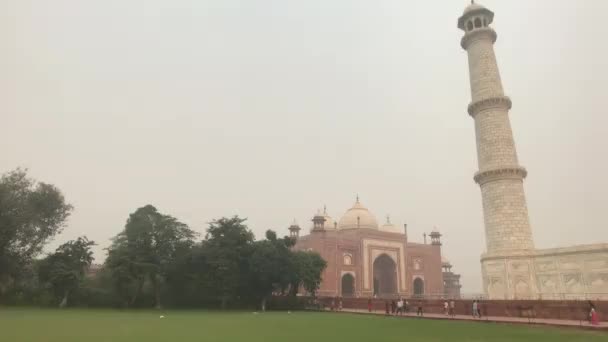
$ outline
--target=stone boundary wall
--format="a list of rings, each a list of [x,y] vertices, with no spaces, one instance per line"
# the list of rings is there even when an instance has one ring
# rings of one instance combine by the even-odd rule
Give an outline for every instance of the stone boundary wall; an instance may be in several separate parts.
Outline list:
[[[553,319],[582,320],[587,321],[590,307],[589,302],[585,301],[533,300],[481,300],[480,305],[482,316],[513,317],[527,317]],[[410,305],[410,312],[416,312],[418,305],[422,305],[424,313],[429,313],[442,314],[444,300],[428,300],[407,299]],[[364,310],[368,310],[368,299],[364,298],[342,298],[343,308]],[[455,310],[457,315],[471,315],[473,300],[455,300]],[[593,301],[601,321],[608,320],[608,301]],[[374,311],[385,311],[385,300],[381,299],[372,299],[372,306]],[[328,297],[322,297],[317,300],[329,308],[334,298]],[[339,301],[335,300],[336,306]]]

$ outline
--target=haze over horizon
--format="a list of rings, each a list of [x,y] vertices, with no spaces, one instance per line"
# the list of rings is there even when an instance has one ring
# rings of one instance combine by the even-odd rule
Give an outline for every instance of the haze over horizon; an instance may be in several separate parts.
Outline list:
[[[361,1],[227,0],[217,1],[107,0],[103,2],[0,0],[0,56],[1,173],[24,166],[36,180],[55,184],[75,208],[67,227],[47,249],[83,234],[96,242],[95,262],[102,262],[110,239],[122,230],[129,214],[148,203],[190,225],[203,235],[207,222],[223,216],[243,216],[259,239],[268,228],[283,235],[295,217],[307,233],[313,214],[325,204],[336,221],[353,203],[357,194],[381,224],[389,213],[394,223],[407,223],[410,241],[422,242],[422,234],[438,227],[443,235],[443,254],[462,275],[463,293],[481,292],[480,254],[485,250],[481,195],[472,178],[477,166],[474,125],[466,110],[470,99],[467,58],[456,21],[470,1]],[[608,144],[604,99],[608,72],[608,47],[604,43],[608,28],[601,24],[608,9],[607,1],[508,1],[488,0],[478,2],[496,13],[493,25],[499,35],[495,49],[506,94],[514,101],[510,116],[520,162],[529,172],[525,187],[536,247],[544,248],[608,241],[605,219],[608,163],[604,149]]]

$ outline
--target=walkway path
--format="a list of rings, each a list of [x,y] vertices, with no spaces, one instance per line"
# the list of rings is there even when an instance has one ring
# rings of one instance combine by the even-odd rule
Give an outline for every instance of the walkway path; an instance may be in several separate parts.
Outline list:
[[[491,316],[483,317],[480,319],[467,315],[455,315],[454,317],[438,314],[426,314],[425,312],[423,318],[428,319],[451,320],[467,321],[488,322],[510,324],[525,324],[544,325],[560,327],[581,328],[595,330],[604,330],[608,332],[608,322],[602,322],[598,325],[592,325],[586,321],[565,320],[557,319],[551,319],[531,318],[533,319],[514,317],[499,317]],[[340,312],[374,315],[385,315],[385,313],[381,311],[368,312],[367,310],[351,309],[345,309]],[[410,312],[400,317],[405,318],[418,318],[415,313]]]

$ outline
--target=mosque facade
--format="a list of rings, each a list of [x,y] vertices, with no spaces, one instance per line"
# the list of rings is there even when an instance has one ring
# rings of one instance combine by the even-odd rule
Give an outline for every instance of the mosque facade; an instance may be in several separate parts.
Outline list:
[[[426,234],[424,243],[417,243],[408,241],[407,225],[402,226],[391,223],[388,217],[384,225],[379,225],[375,217],[357,198],[356,202],[337,222],[328,214],[326,209],[317,213],[312,220],[313,224],[308,235],[300,236],[301,228],[295,224],[289,227],[290,235],[297,240],[295,250],[316,251],[328,264],[322,275],[322,281],[317,294],[321,296],[394,298],[398,297],[429,296],[446,297],[443,274],[444,266],[450,262],[441,256],[441,234],[435,228],[429,235],[430,243],[426,244]],[[449,292],[453,299],[460,296],[460,285],[456,284],[458,291]]]
[[[468,107],[468,112],[475,122],[478,163],[479,170],[473,178],[481,190],[486,242],[486,250],[481,257],[483,286],[486,296],[491,299],[608,299],[608,244],[591,244],[548,249],[536,249],[533,240],[523,183],[528,173],[519,163],[509,117],[512,101],[505,95],[493,46],[497,38],[497,33],[491,26],[495,14],[481,5],[473,2],[464,12],[458,21],[458,27],[465,32],[460,45],[468,53],[470,84],[472,100]]]

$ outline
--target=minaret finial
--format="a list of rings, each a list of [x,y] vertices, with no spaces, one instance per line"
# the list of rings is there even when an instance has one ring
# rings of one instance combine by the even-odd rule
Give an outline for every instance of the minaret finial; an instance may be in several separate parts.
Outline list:
[[[324,214],[327,214],[327,208],[325,204],[324,207]]]
[[[359,203],[359,196],[357,193],[356,198],[356,203]]]
[[[388,224],[392,223],[390,221],[390,216],[388,213],[386,216],[386,223]]]

